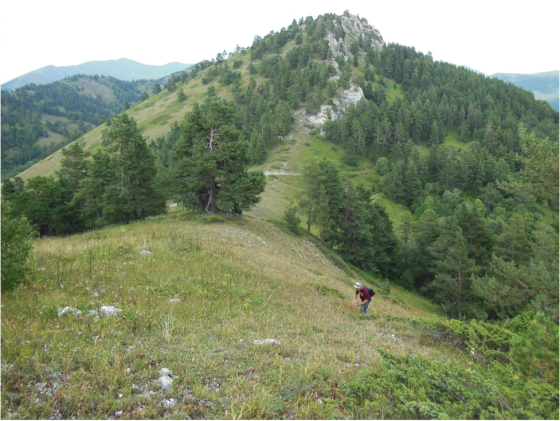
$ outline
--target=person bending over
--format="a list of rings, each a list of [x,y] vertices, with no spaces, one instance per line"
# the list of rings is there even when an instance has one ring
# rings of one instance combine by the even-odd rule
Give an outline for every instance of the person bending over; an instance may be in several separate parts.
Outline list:
[[[354,300],[352,304],[355,306],[360,306],[360,312],[365,314],[371,301],[371,297],[368,288],[364,286],[360,283],[356,281],[355,288],[355,296]],[[360,302],[357,301],[358,293],[360,294]]]

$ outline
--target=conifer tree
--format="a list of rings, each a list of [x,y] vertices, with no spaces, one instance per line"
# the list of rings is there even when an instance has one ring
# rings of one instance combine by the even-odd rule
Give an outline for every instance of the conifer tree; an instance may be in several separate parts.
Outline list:
[[[433,271],[435,275],[434,279],[428,286],[428,290],[432,291],[436,300],[444,305],[447,313],[457,318],[474,315],[476,311],[472,308],[473,294],[471,288],[471,276],[478,271],[474,260],[468,257],[468,244],[463,236],[457,220],[453,215],[444,220],[440,236],[428,249],[434,260],[434,266]]]
[[[528,260],[529,244],[525,230],[526,224],[521,214],[515,214],[509,219],[502,232],[497,238],[495,251],[497,255],[508,261],[512,261],[518,264]]]
[[[341,206],[341,216],[339,228],[339,236],[337,242],[337,251],[348,261],[363,269],[376,270],[373,261],[374,256],[372,239],[371,228],[367,223],[367,214],[364,203],[359,199],[355,189],[352,184],[347,184],[344,189]]]
[[[108,149],[111,154],[110,165],[116,177],[111,185],[107,186],[104,198],[103,218],[108,222],[123,221],[127,223],[132,219],[144,219],[149,215],[153,215],[163,212],[165,208],[164,197],[154,189],[154,184],[156,173],[155,158],[149,149],[144,139],[137,131],[135,121],[126,114],[125,112],[114,117],[108,136],[110,143]]]
[[[80,181],[84,179],[86,176],[87,163],[86,158],[90,156],[90,152],[83,150],[79,143],[75,142],[66,148],[62,148],[61,152],[63,156],[61,160],[61,169],[57,173],[59,177],[63,177],[66,179],[67,185],[75,194],[78,190]]]
[[[112,170],[110,163],[110,158],[109,154],[101,150],[92,155],[92,159],[88,164],[87,175],[80,183],[80,188],[73,201],[81,203],[82,211],[94,227],[99,227],[102,222],[104,203],[104,197],[106,189],[110,184],[115,183],[117,176]]]
[[[420,195],[422,187],[418,174],[416,167],[415,162],[411,160],[406,167],[404,177],[404,181],[405,201],[407,205],[411,205],[413,201],[416,197]]]
[[[242,208],[258,202],[260,193],[264,190],[265,182],[264,174],[260,171],[247,172],[245,167],[250,161],[248,154],[250,143],[239,139],[240,134],[234,125],[234,110],[217,98],[213,98],[206,113],[196,103],[191,112],[186,115],[182,127],[181,139],[174,145],[174,154],[177,161],[175,176],[179,183],[178,188],[182,195],[194,195],[202,211],[215,213],[221,210],[238,214],[242,214]]]

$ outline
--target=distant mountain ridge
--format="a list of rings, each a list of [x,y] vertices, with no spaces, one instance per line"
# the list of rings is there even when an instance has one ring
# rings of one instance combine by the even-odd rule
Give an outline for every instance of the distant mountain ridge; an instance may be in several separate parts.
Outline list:
[[[534,93],[536,99],[544,100],[550,104],[554,109],[559,110],[559,78],[560,72],[557,70],[555,71],[544,72],[532,74],[519,74],[497,73],[490,76],[491,77],[495,77],[530,91]]]
[[[77,65],[65,66],[57,66],[49,65],[20,76],[6,83],[2,84],[2,90],[7,90],[12,91],[17,88],[32,83],[37,84],[45,84],[65,78],[76,74],[91,75],[100,75],[111,76],[124,81],[143,79],[157,79],[179,71],[184,70],[190,66],[189,64],[174,62],[163,65],[150,65],[144,64],[125,58],[115,60],[97,61],[91,61]]]

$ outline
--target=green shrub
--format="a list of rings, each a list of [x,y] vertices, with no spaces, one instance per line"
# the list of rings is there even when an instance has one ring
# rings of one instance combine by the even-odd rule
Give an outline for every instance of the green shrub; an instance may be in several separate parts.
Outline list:
[[[2,231],[1,240],[1,256],[2,260],[1,271],[1,288],[2,292],[14,289],[24,280],[29,269],[27,264],[27,260],[32,248],[32,239],[36,234],[35,230],[31,227],[25,216],[21,215],[17,216],[11,215],[11,210],[10,203],[2,199],[1,210],[1,227]]]
[[[298,234],[299,229],[299,225],[301,221],[297,215],[298,207],[296,206],[292,206],[288,208],[287,208],[283,216],[283,219],[286,223],[290,231],[296,234]]]
[[[415,356],[395,356],[382,349],[377,350],[382,356],[385,369],[380,373],[376,371],[361,371],[349,381],[340,386],[346,396],[342,400],[342,407],[351,414],[351,418],[424,419],[558,419],[558,389],[543,381],[532,379],[525,382],[508,367],[496,362],[484,366],[473,364],[467,367],[445,363],[435,360],[431,361]]]
[[[310,144],[312,143],[308,142],[303,143],[306,145],[304,146],[308,146],[308,147],[312,145]]]

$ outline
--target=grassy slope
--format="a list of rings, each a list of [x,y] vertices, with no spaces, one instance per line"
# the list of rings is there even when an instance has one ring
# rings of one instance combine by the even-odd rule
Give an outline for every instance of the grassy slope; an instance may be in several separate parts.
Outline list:
[[[300,175],[270,176],[261,202],[242,218],[219,224],[206,224],[175,206],[168,215],[125,226],[117,226],[68,238],[36,240],[32,261],[34,282],[3,298],[2,363],[15,365],[4,372],[3,387],[11,392],[3,394],[2,415],[17,402],[19,417],[45,418],[58,410],[68,417],[112,417],[119,409],[132,418],[197,416],[214,418],[271,417],[327,418],[331,416],[316,400],[335,395],[336,384],[361,369],[355,363],[377,368],[381,358],[375,349],[382,348],[397,354],[411,354],[466,364],[468,357],[448,346],[435,342],[428,334],[394,317],[440,317],[438,307],[416,295],[375,280],[377,293],[367,317],[361,317],[351,304],[354,281],[361,280],[336,266],[307,238],[287,235],[265,220],[281,217],[290,200],[301,197],[303,184]],[[200,84],[201,75],[181,88],[189,98],[182,104],[176,102],[176,93],[163,92],[129,110],[148,139],[168,133],[170,126],[190,109],[193,101],[202,100],[208,87]],[[341,163],[345,151],[313,135],[303,125],[295,124],[291,139],[277,144],[259,170],[280,169],[298,174],[307,159],[327,157]],[[98,309],[102,305],[115,305],[125,311],[120,317],[92,321],[93,317],[54,316],[53,306]],[[172,369],[177,377],[169,391],[161,392],[156,380],[161,367]],[[33,170],[38,174],[52,173],[60,163],[57,153]],[[63,384],[54,398],[37,393],[36,383]],[[97,128],[84,137],[89,150],[100,145],[101,130]],[[254,339],[278,338],[282,346],[252,344]],[[344,175],[368,180],[365,160],[361,169]],[[164,396],[176,399],[180,404],[171,410],[160,405]],[[382,199],[395,219],[403,210]],[[144,248],[153,252],[149,257],[138,254]],[[157,392],[151,397],[139,396],[150,391]],[[226,91],[216,84],[219,96]],[[326,296],[316,289],[321,284]]]
[[[465,360],[451,348],[437,344],[420,330],[390,317],[433,316],[434,306],[418,297],[393,288],[392,295],[408,305],[401,305],[382,297],[379,289],[367,318],[358,317],[358,310],[350,305],[355,280],[330,262],[311,241],[286,234],[257,218],[258,212],[224,224],[204,224],[174,207],[171,214],[126,226],[117,226],[68,238],[37,240],[32,260],[34,282],[3,298],[2,363],[15,365],[3,375],[4,398],[18,401],[18,417],[45,418],[57,408],[69,417],[89,418],[95,415],[109,418],[119,409],[131,418],[162,417],[165,413],[216,418],[233,417],[232,409],[252,418],[266,416],[285,417],[326,417],[316,399],[329,396],[334,381],[343,379],[360,369],[354,363],[375,367],[380,362],[379,347],[398,354],[407,353],[445,360]],[[54,316],[52,307],[74,306],[85,311],[112,304],[125,311],[120,317],[92,321],[92,317]],[[165,367],[173,370],[177,378],[168,393],[159,393],[157,370]],[[55,400],[37,393],[36,383],[63,384]],[[168,411],[159,405],[164,395],[178,400],[182,405]],[[274,203],[264,196],[259,212],[272,217]],[[280,339],[282,346],[254,345],[253,339]],[[327,286],[333,292],[323,296],[315,289],[317,284]],[[137,396],[150,390],[158,392],[151,398]],[[138,254],[144,248],[153,252],[149,257]],[[2,405],[2,416],[6,415],[9,405]]]
[[[165,90],[143,102],[131,107],[128,113],[137,120],[138,126],[147,140],[154,140],[160,136],[166,135],[175,121],[181,122],[185,113],[191,110],[194,102],[202,102],[205,98],[208,87],[214,85],[218,96],[231,100],[231,93],[227,87],[222,87],[215,79],[210,85],[203,85],[201,81],[206,71],[200,72],[197,77],[185,83],[180,83],[176,86],[185,92],[187,99],[180,104],[177,100],[177,92],[169,92]],[[38,175],[45,176],[53,175],[60,166],[62,152],[58,151],[18,175],[24,180]],[[85,143],[85,150],[95,151],[101,144],[101,133],[107,126],[99,126],[76,141]],[[250,77],[245,65],[249,63],[249,55],[235,57],[236,61],[241,59],[244,63],[240,70],[243,76],[244,85],[247,85]],[[256,76],[257,83],[262,82],[264,78]]]

